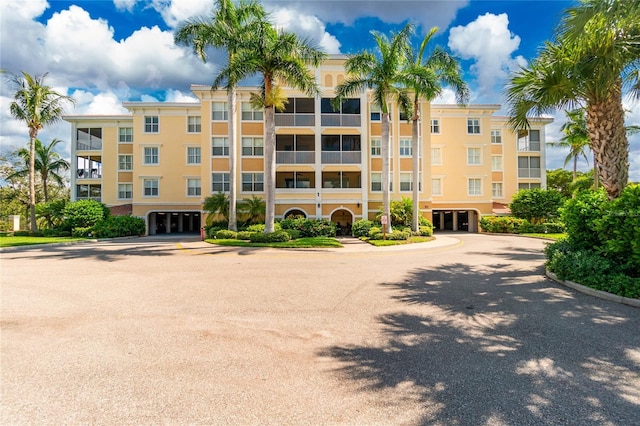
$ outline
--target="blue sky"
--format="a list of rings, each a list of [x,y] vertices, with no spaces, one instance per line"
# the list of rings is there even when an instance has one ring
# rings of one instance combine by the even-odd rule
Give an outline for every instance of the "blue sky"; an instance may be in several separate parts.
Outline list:
[[[13,72],[26,71],[32,74],[49,73],[47,82],[77,100],[76,108],[69,108],[68,114],[115,114],[128,113],[121,106],[122,101],[195,101],[189,90],[190,83],[210,84],[224,56],[223,52],[213,52],[205,65],[187,49],[173,44],[173,29],[189,17],[209,15],[213,5],[212,0],[87,0],[83,1],[3,0],[0,5],[0,63],[3,69]],[[434,26],[441,28],[433,43],[444,47],[459,58],[463,66],[465,79],[472,89],[472,103],[503,103],[502,91],[509,72],[533,59],[543,42],[552,38],[554,29],[566,8],[574,4],[574,0],[398,0],[394,1],[378,0],[323,1],[313,0],[264,0],[263,4],[271,13],[275,23],[314,41],[329,53],[354,53],[372,46],[371,30],[386,32],[399,29],[407,22],[413,22],[418,28],[417,38]],[[28,139],[25,127],[9,118],[8,109],[11,93],[4,84],[0,92],[0,150],[23,146]],[[63,155],[69,156],[70,125],[62,123],[41,132],[40,137],[45,141],[57,138],[64,140]],[[631,139],[631,178],[640,182],[640,134]],[[547,169],[561,168],[566,152],[549,148],[547,152]],[[559,130],[564,120],[564,111],[554,114],[556,121],[548,127],[548,140],[556,140],[561,136]],[[640,123],[640,105],[628,103],[630,123]],[[439,102],[454,102],[451,93],[446,92]]]

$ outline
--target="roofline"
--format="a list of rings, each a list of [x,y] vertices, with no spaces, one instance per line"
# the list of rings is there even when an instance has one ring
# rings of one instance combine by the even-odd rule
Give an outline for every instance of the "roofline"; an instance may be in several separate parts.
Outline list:
[[[99,119],[108,120],[114,120],[131,119],[134,117],[129,114],[123,114],[121,115],[65,115],[60,118],[66,121],[77,121],[91,119],[95,120]]]
[[[159,102],[123,102],[122,106],[126,108],[152,108],[150,107],[156,108],[160,107],[164,108],[181,107],[188,107],[199,106],[201,102]]]
[[[541,117],[537,116],[539,117],[529,117],[528,119],[529,121],[546,123],[547,124],[551,123],[555,121],[553,118],[547,117]],[[511,117],[509,116],[493,116],[490,118],[494,121],[507,121],[511,119]]]
[[[500,110],[503,106],[499,104],[469,104],[465,105],[451,104],[431,104],[431,108],[444,109],[461,109],[459,110],[468,109],[489,109]]]

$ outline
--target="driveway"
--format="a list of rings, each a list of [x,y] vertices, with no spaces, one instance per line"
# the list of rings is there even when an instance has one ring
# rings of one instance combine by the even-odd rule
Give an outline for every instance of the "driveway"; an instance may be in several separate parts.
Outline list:
[[[1,253],[1,424],[177,424],[521,425],[554,424],[629,425],[640,422],[640,310],[576,293],[543,277],[543,240],[459,233],[438,235],[438,242],[397,249],[377,249],[355,244],[343,249],[281,250],[213,247],[193,239],[145,238],[51,247],[34,247]]]

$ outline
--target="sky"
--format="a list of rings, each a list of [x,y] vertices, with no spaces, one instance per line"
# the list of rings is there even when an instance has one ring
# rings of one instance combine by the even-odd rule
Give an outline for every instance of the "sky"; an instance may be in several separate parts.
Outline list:
[[[46,82],[60,93],[72,96],[77,104],[67,108],[67,115],[127,114],[121,103],[125,101],[197,102],[189,89],[191,84],[211,84],[225,57],[224,51],[211,51],[206,64],[197,58],[190,48],[173,44],[173,32],[180,23],[190,18],[211,16],[214,0],[90,0],[78,1],[38,0],[3,0],[0,4],[0,67],[11,73],[27,72],[32,75],[47,73]],[[504,86],[510,73],[535,58],[542,43],[553,38],[553,33],[565,9],[576,3],[572,0],[260,0],[275,24],[313,41],[328,54],[351,54],[373,48],[372,30],[384,33],[398,30],[411,21],[417,28],[415,44],[435,25],[440,29],[431,44],[441,46],[460,59],[465,79],[472,91],[471,102],[504,104]],[[22,147],[28,142],[28,132],[24,124],[12,119],[8,111],[13,94],[4,80],[0,88],[0,153]],[[45,144],[56,138],[63,140],[58,149],[64,158],[70,158],[70,124],[61,122],[40,131],[39,137]],[[640,182],[640,133],[630,138],[630,180]],[[547,142],[557,141],[562,135],[560,129],[565,120],[564,110],[551,115],[555,120],[547,129]],[[557,148],[547,148],[547,169],[562,168],[567,152]],[[640,103],[625,99],[628,124],[640,124]],[[447,89],[436,103],[454,103],[454,95]],[[580,170],[588,170],[591,164],[581,160]]]

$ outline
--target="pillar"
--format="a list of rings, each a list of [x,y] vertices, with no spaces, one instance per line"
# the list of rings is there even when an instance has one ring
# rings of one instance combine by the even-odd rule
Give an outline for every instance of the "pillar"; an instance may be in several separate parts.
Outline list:
[[[156,235],[156,226],[157,228],[156,219],[156,213],[149,213],[148,218],[148,234],[151,235]]]
[[[453,216],[453,231],[457,231],[458,229],[458,211],[453,210],[455,211],[452,212]]]

